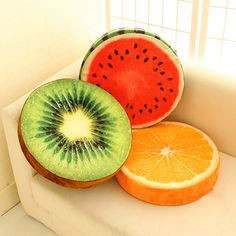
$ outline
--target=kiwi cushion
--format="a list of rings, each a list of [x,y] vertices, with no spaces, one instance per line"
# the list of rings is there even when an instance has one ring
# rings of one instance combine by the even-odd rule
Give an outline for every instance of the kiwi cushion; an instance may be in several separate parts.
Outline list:
[[[18,131],[21,147],[27,159],[30,163],[40,174],[53,181],[64,186],[76,188],[80,188],[92,186],[111,178],[121,167],[127,158],[131,144],[131,130],[129,120],[125,112],[121,106],[110,94],[98,87],[88,83],[71,79],[61,79],[45,84],[33,91],[24,104],[19,122]]]

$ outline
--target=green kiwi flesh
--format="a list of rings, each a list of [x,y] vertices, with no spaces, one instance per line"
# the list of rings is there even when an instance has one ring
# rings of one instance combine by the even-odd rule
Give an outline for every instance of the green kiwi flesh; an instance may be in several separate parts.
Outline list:
[[[129,120],[125,112],[121,106],[109,93],[94,85],[77,80],[69,79],[61,79],[43,85],[34,91],[28,98],[23,107],[20,120],[20,129],[24,144],[31,155],[40,165],[50,172],[60,177],[77,181],[92,181],[107,177],[115,173],[123,164],[127,158],[131,144],[131,130]]]

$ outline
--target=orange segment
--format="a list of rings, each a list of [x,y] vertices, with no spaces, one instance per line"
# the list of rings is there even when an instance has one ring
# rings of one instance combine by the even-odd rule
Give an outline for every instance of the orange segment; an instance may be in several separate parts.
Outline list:
[[[195,172],[193,172],[190,168],[173,156],[172,157],[168,159],[170,159],[170,170],[172,179],[170,180],[173,182],[180,182],[191,179],[196,176]]]
[[[168,205],[173,205],[186,203],[197,199],[211,190],[216,180],[220,163],[217,149],[215,145],[209,137],[199,130],[186,124],[175,122],[162,122],[149,128],[133,131],[133,141],[131,151],[127,161],[116,177],[121,186],[129,193],[138,198],[145,201],[157,204]]]
[[[168,166],[168,160],[165,158],[161,157],[160,159],[155,162],[154,166],[150,167],[150,168],[145,177],[147,180],[154,181],[163,182],[161,183],[166,183],[170,182],[171,178]],[[158,173],[159,173],[159,175],[155,174]]]
[[[198,174],[205,172],[205,170],[209,168],[210,164],[211,164],[210,161],[198,158],[195,158],[190,155],[178,154],[177,152],[174,157],[183,165],[188,168],[197,175]]]

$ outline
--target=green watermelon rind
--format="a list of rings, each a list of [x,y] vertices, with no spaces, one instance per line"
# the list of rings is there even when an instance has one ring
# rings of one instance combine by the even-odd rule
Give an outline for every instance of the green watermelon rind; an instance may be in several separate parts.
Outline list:
[[[162,38],[158,35],[154,33],[150,32],[140,28],[133,28],[123,27],[125,28],[121,28],[115,29],[102,35],[101,37],[94,42],[86,54],[82,62],[80,70],[79,79],[81,79],[81,75],[83,70],[83,66],[87,59],[94,50],[101,44],[107,40],[116,36],[120,36],[118,35],[133,33],[147,35],[157,39],[158,40],[162,41],[176,56],[178,59],[176,51]],[[182,65],[179,61],[179,63],[182,69]]]

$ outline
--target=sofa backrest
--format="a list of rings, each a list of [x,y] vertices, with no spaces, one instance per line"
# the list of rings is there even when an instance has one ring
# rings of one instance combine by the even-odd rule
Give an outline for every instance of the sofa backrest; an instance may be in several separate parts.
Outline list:
[[[216,143],[219,149],[219,150],[236,157],[236,78],[215,72],[203,67],[203,66],[191,64],[184,65],[185,79],[185,86],[182,99],[172,114],[166,120],[173,120],[185,122],[194,126],[200,129],[210,136]]]

